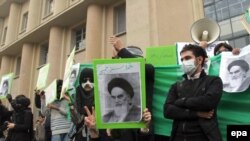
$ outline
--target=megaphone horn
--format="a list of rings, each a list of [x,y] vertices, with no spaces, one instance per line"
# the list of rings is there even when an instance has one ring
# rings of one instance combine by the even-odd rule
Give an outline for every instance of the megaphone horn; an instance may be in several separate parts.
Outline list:
[[[206,18],[204,18],[197,21],[192,25],[190,33],[192,38],[195,42],[200,43],[202,41],[207,41],[208,45],[209,44],[213,42],[219,37],[220,33],[220,28],[218,24],[214,21],[210,19]]]

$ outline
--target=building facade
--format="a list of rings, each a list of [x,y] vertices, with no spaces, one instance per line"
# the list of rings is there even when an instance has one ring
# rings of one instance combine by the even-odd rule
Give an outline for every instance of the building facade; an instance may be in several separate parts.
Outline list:
[[[204,5],[206,10],[206,5],[204,1],[200,0],[0,0],[0,76],[13,72],[15,75],[11,91],[12,95],[24,94],[34,100],[34,90],[36,85],[39,69],[47,63],[50,63],[50,68],[47,83],[48,85],[55,79],[63,77],[66,60],[72,49],[76,46],[75,63],[91,63],[93,59],[102,58],[111,58],[112,52],[112,47],[108,42],[108,38],[112,35],[119,37],[127,45],[135,45],[140,47],[145,51],[146,47],[153,46],[174,44],[181,41],[186,42],[192,41],[190,34],[190,28],[195,21],[204,17]]]

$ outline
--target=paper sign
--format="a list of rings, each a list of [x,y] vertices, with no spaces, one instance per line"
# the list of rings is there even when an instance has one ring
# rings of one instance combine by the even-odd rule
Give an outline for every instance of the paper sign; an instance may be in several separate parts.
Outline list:
[[[9,73],[9,74],[2,76],[1,82],[0,87],[1,85],[0,90],[0,99],[6,98],[6,95],[9,94],[10,94],[12,83],[14,75],[13,73]]]
[[[64,77],[63,82],[61,94],[60,98],[62,98],[65,92],[68,88],[70,80],[71,66],[72,68],[74,57],[75,51],[75,47],[74,47],[71,53],[66,62]]]
[[[177,57],[176,46],[174,45],[170,45],[168,46],[152,47],[150,47],[146,48],[146,62],[155,66],[159,66],[172,65],[176,65],[177,63]]]
[[[50,65],[48,64],[44,65],[41,69],[40,67],[38,77],[36,88],[37,89],[39,90],[45,87],[46,85],[48,74]]]
[[[57,87],[56,80],[55,80],[44,90],[45,92],[45,99],[46,105],[47,105],[55,101],[56,100],[57,92]]]

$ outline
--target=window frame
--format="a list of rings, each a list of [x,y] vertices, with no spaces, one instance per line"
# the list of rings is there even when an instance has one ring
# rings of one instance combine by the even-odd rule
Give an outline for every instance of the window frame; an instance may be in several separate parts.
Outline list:
[[[26,31],[28,22],[28,12],[25,12],[22,17],[21,31],[21,33]]]
[[[113,22],[114,27],[113,34],[117,36],[118,36],[122,35],[126,33],[126,3],[121,3],[123,4],[120,4],[114,7],[113,10],[114,13],[113,18],[114,19]],[[119,29],[120,27],[121,22],[124,26],[121,27],[124,29]],[[121,18],[124,20],[122,22],[120,19]],[[120,17],[118,16],[122,16],[121,15],[125,17]]]
[[[77,51],[84,50],[86,47],[86,24],[82,24],[84,25],[81,24],[81,25],[73,29],[72,32],[72,45],[73,47],[71,48],[76,47],[75,50]],[[79,32],[81,33],[77,35],[77,32]],[[80,37],[79,40],[76,38]]]

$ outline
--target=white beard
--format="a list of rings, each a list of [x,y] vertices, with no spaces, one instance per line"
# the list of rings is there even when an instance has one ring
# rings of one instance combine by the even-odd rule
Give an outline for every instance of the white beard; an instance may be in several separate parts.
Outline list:
[[[240,77],[241,78],[236,78],[229,80],[231,81],[230,86],[231,87],[236,90],[240,87],[243,81],[244,80]]]

